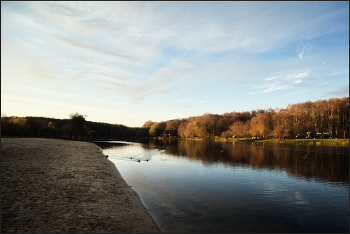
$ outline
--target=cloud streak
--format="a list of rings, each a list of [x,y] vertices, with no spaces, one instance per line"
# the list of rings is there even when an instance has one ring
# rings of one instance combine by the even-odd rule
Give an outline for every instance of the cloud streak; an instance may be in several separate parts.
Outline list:
[[[311,70],[307,70],[306,72],[298,74],[295,78],[295,83],[301,83],[303,80],[304,79],[309,76],[309,71]]]
[[[297,48],[298,56],[301,61],[305,56],[310,55],[317,50],[317,46],[316,45],[312,45],[309,41],[300,41]]]
[[[345,97],[349,96],[349,85],[344,85],[346,86],[343,86],[333,90],[324,92],[322,98],[335,97]]]
[[[113,53],[104,50],[99,48],[94,47],[96,46],[86,45],[82,44],[70,39],[61,37],[58,35],[46,35],[47,38],[52,41],[56,43],[63,48],[64,48],[68,50],[74,50],[89,56],[96,56],[101,57],[108,60],[115,61],[119,61],[121,60],[127,62],[132,62],[132,59],[126,56]]]

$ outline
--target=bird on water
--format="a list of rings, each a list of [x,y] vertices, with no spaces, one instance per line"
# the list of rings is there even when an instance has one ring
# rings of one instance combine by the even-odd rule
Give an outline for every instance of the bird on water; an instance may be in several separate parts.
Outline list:
[[[150,160],[147,159],[146,161],[148,162]]]
[[[137,161],[140,163],[140,160]]]
[[[110,156],[107,155],[104,157],[108,158]]]

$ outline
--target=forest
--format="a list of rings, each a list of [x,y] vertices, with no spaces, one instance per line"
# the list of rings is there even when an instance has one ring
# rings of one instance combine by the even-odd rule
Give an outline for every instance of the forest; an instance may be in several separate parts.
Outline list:
[[[307,102],[289,105],[284,109],[278,109],[256,110],[240,112],[232,112],[221,114],[216,114],[206,113],[200,116],[194,116],[186,118],[169,120],[160,122],[146,121],[142,127],[130,127],[120,124],[114,124],[86,121],[84,116],[78,113],[74,113],[68,119],[58,119],[43,117],[37,117],[29,116],[25,117],[9,116],[2,114],[1,119],[1,136],[15,136],[48,137],[83,140],[112,139],[122,139],[134,137],[142,138],[146,137],[187,138],[243,138],[256,138],[260,139],[271,138],[349,138],[349,97],[335,98],[327,100],[320,100],[315,102],[307,101]]]

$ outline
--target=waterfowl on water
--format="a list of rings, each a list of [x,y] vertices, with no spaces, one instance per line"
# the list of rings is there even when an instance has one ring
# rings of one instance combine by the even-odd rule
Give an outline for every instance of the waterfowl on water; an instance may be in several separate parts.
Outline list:
[[[310,161],[308,159],[308,155],[306,154],[303,158],[303,160]]]
[[[146,159],[147,162],[150,160]]]
[[[132,157],[129,159],[134,159]]]
[[[140,160],[137,161],[140,163]]]
[[[110,156],[107,155],[104,157],[108,158]]]

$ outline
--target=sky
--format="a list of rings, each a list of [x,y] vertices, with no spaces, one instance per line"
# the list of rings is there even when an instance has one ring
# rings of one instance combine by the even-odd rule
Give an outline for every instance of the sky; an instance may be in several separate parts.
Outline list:
[[[1,113],[10,116],[38,116],[65,119],[75,112],[86,115],[88,121],[122,124],[131,127],[140,127],[148,120],[156,122],[201,115],[205,113],[219,114],[266,109],[286,108],[290,104],[344,97],[349,97],[349,2],[235,2],[121,2],[7,2],[1,1]]]

